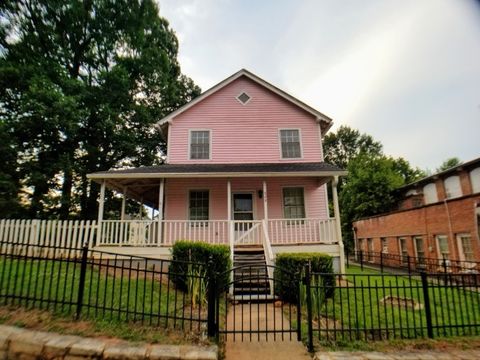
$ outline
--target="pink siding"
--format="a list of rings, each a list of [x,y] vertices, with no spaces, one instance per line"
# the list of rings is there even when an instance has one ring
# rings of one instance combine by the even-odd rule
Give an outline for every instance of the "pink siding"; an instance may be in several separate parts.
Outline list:
[[[262,163],[303,161],[308,162],[322,161],[323,157],[319,133],[319,126],[312,115],[245,77],[241,77],[181,114],[174,118],[169,130],[169,136],[168,163]],[[211,129],[211,152],[212,156],[210,160],[188,160],[188,146],[189,129]],[[279,136],[279,128],[299,128],[301,133],[302,151],[303,158],[282,160],[280,151]],[[252,99],[245,105],[241,104],[236,98],[244,90]]]
[[[197,179],[167,179],[165,191],[165,220],[183,220],[188,219],[188,194],[190,189],[204,189],[210,191],[210,220],[223,220],[227,219],[227,180],[220,178],[207,179],[205,178]],[[267,185],[269,214],[268,215],[270,219],[280,219],[284,218],[283,214],[282,199],[282,187],[287,186],[300,186],[304,187],[305,196],[306,216],[308,218],[324,219],[328,218],[325,195],[325,190],[324,186],[318,187],[318,183],[316,179],[312,178],[267,178]],[[254,191],[254,219],[264,219],[263,200],[258,197],[258,190],[262,189],[262,179],[249,178],[231,179],[232,188],[232,192],[241,191]]]

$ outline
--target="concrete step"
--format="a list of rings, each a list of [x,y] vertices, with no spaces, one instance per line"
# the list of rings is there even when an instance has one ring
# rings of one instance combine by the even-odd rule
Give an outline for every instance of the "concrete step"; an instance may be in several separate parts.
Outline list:
[[[273,302],[279,299],[278,296],[272,295],[266,294],[268,295],[260,294],[261,295],[255,294],[251,294],[253,295],[234,295],[230,297],[231,300],[237,302]]]

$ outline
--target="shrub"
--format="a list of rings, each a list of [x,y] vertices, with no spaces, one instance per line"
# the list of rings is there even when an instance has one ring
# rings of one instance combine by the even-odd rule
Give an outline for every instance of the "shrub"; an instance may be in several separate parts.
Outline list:
[[[229,280],[229,275],[227,271],[231,268],[230,259],[230,250],[228,246],[224,245],[214,245],[203,242],[195,242],[183,240],[175,243],[172,249],[172,261],[169,267],[169,277],[176,287],[183,291],[195,292],[199,289],[206,289],[207,279],[200,286],[193,281],[191,281],[200,276],[205,278],[210,274],[220,274],[215,277],[221,282],[219,286],[226,285]]]
[[[310,260],[311,266],[311,272],[330,274],[332,275],[322,275],[321,281],[326,290],[326,297],[332,297],[335,286],[335,277],[333,274],[333,257],[322,253],[284,253],[277,255],[274,274],[275,282],[275,294],[285,301],[293,303],[297,302],[299,298],[299,293],[298,282],[304,277],[304,270]],[[317,286],[313,281],[312,285]]]

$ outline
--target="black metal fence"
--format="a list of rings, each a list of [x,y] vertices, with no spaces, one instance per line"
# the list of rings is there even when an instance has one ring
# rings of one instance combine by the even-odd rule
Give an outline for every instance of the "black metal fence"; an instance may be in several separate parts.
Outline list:
[[[478,335],[480,331],[480,287],[475,276],[468,274],[422,273],[413,275],[378,273],[335,275],[335,286],[321,279],[332,274],[307,274],[304,281],[310,304],[307,309],[307,323],[312,329],[309,333],[308,345],[312,349],[314,338],[323,341],[334,342],[359,340],[363,341],[445,336]]]
[[[445,272],[388,274],[366,269],[362,274],[327,274],[311,273],[307,265],[303,274],[290,274],[276,267],[247,265],[230,270],[230,283],[223,281],[225,274],[210,274],[204,264],[187,263],[187,271],[181,274],[172,273],[169,269],[172,262],[131,255],[122,255],[87,249],[23,244],[11,242],[0,242],[0,305],[17,305],[27,308],[45,309],[63,315],[86,319],[104,319],[115,322],[129,322],[195,332],[205,332],[212,336],[219,335],[245,341],[263,338],[274,341],[299,338],[303,335],[311,351],[315,340],[322,342],[363,341],[406,338],[476,335],[480,334],[480,284],[476,274]],[[277,289],[286,287],[292,289],[286,297]]]
[[[169,273],[170,261],[130,255],[122,255],[82,248],[71,248],[56,246],[31,245],[12,242],[0,242],[0,305],[20,305],[24,307],[50,310],[56,313],[88,319],[105,319],[111,321],[129,322],[180,329],[196,332],[206,331],[208,315],[207,306],[207,292],[208,280],[203,272],[197,269],[205,268],[204,264],[187,263],[188,273],[180,274]],[[181,290],[173,283],[180,275],[188,289]]]
[[[352,262],[356,262],[362,266],[367,265],[378,267],[383,271],[384,268],[388,268],[401,269],[409,273],[421,273],[419,272],[436,273],[467,274],[480,274],[480,262],[472,261],[468,261],[452,260],[444,258],[439,258],[417,257],[406,255],[392,254],[381,252],[374,252],[356,251],[347,255],[347,261]]]

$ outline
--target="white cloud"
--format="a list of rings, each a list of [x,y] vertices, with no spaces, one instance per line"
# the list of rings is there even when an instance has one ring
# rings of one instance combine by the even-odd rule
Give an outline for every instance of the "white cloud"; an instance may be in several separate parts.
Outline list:
[[[480,155],[480,147],[477,140],[480,132],[480,23],[480,4],[472,0],[405,0],[401,2],[380,0],[358,1],[310,0],[299,2],[287,1],[165,0],[160,2],[161,12],[170,22],[180,40],[180,61],[184,72],[206,89],[241,68],[245,67],[333,118],[337,125],[350,125],[372,135],[383,143],[386,151],[396,156],[403,156],[418,166],[434,168],[445,158],[455,155],[466,160]]]

